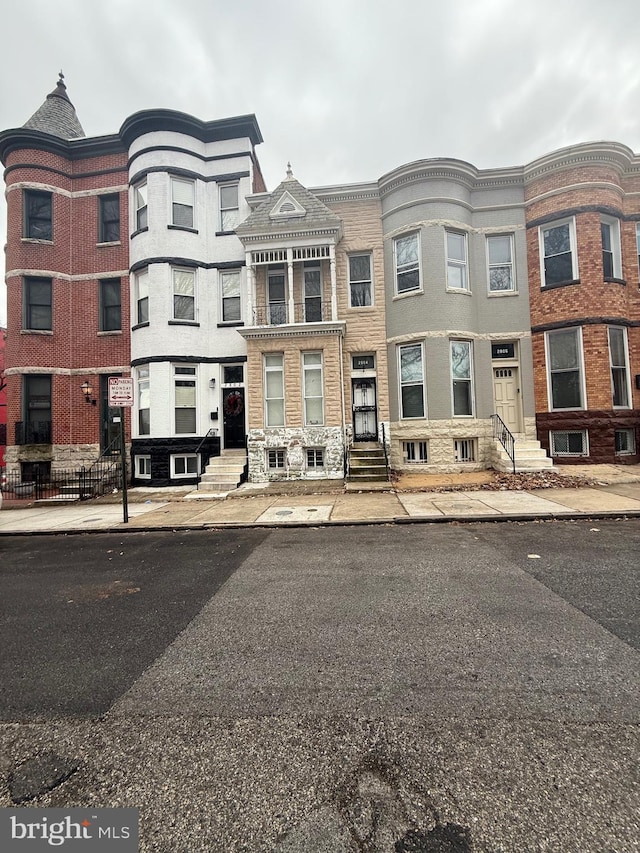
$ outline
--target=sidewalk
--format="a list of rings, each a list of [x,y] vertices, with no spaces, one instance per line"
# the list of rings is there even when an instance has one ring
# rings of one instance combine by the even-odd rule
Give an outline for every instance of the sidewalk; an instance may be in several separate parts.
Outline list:
[[[188,489],[132,489],[129,493],[129,521],[125,524],[120,496],[69,505],[42,505],[25,508],[4,507],[0,515],[0,534],[69,533],[112,530],[125,531],[261,526],[312,526],[342,524],[501,521],[565,518],[640,517],[640,466],[598,465],[565,468],[561,473],[573,484],[582,480],[586,483],[575,487],[527,488],[505,488],[490,482],[480,483],[468,490],[456,483],[457,475],[423,477],[418,482],[434,480],[442,485],[415,488],[411,476],[403,477],[395,484],[373,484],[371,490],[354,490],[351,483],[346,489],[342,481],[323,481],[316,483],[281,483],[259,488],[247,483],[224,499],[187,499]],[[476,477],[491,482],[492,473]]]

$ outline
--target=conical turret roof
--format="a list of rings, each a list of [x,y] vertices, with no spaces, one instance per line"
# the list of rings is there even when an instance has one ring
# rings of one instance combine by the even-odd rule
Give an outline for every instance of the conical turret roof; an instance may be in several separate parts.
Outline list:
[[[85,133],[77,117],[75,109],[68,96],[64,82],[64,76],[61,71],[55,90],[46,96],[46,100],[22,127],[44,132],[65,139],[85,137]]]

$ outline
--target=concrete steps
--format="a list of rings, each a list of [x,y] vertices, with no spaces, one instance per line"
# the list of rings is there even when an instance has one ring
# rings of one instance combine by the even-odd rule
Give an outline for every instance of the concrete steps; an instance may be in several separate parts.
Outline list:
[[[377,442],[364,442],[352,445],[349,451],[349,472],[348,481],[354,483],[387,482],[388,478],[383,448]]]
[[[553,468],[553,461],[541,447],[538,440],[515,438],[515,467],[516,473],[549,470]],[[492,466],[496,471],[512,473],[513,468],[511,460],[499,441],[495,441],[492,453]]]
[[[212,458],[206,467],[197,488],[197,492],[212,493],[228,492],[237,488],[241,481],[247,459],[246,450],[224,450],[220,456]]]

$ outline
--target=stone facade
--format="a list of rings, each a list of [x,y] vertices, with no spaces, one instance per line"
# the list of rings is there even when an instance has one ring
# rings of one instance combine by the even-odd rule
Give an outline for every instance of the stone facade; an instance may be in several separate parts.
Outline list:
[[[248,440],[249,482],[261,482],[273,480],[328,479],[340,479],[344,477],[344,435],[341,427],[323,427],[289,428],[284,427],[265,429],[249,429]],[[318,467],[309,467],[306,450],[311,450],[322,448],[324,465]],[[283,467],[270,467],[268,450],[284,450]]]

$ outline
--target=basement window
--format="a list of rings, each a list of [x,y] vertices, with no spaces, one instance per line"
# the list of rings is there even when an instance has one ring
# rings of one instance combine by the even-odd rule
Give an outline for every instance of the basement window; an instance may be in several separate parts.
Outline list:
[[[476,439],[454,439],[454,447],[455,461],[459,463],[472,463],[476,461]]]
[[[551,456],[575,456],[577,457],[588,456],[588,437],[586,431],[550,431]]]
[[[413,464],[428,463],[428,441],[408,441],[403,443],[403,463]]]

